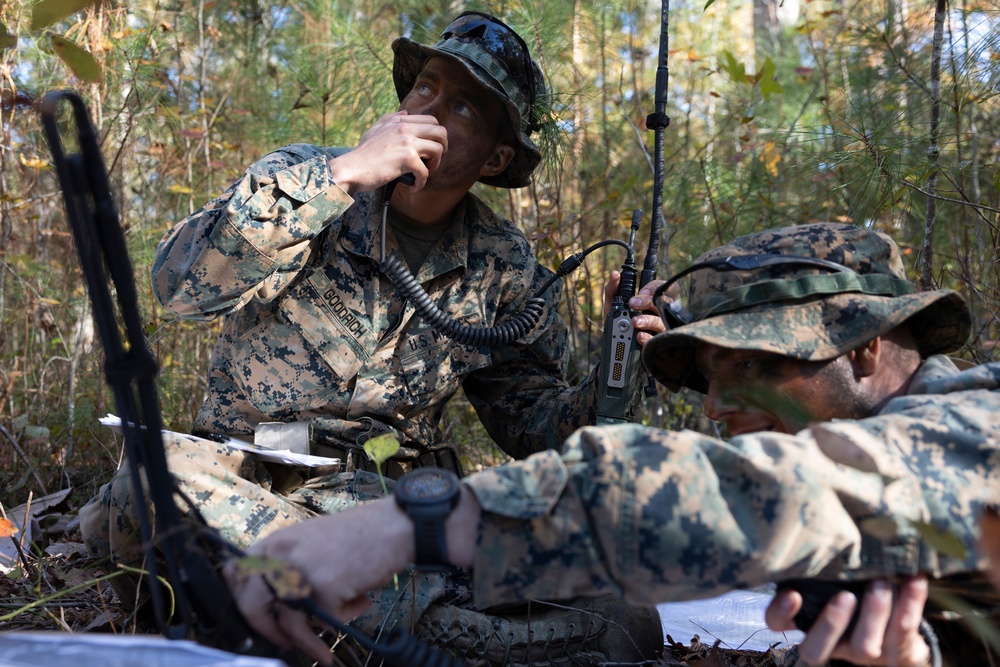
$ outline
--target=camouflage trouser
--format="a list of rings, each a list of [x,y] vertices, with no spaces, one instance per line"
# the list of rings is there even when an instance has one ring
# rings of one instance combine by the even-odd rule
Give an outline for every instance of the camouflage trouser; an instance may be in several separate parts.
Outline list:
[[[306,479],[298,469],[262,462],[252,454],[199,438],[178,434],[164,434],[164,445],[168,466],[180,489],[198,509],[207,522],[226,539],[242,549],[280,528],[298,523],[319,514],[335,512],[384,495],[378,475],[362,471],[327,474]],[[80,512],[81,531],[91,557],[109,557],[118,562],[133,563],[142,557],[138,550],[138,523],[129,467],[124,464]],[[400,622],[410,627],[434,600],[443,597],[467,597],[468,585],[462,574],[420,573],[401,573],[398,584],[372,593],[373,607],[353,623],[372,634],[387,620],[385,630]]]

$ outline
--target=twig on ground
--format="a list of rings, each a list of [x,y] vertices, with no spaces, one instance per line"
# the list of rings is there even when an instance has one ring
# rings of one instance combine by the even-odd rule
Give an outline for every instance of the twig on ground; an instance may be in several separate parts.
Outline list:
[[[20,547],[23,547],[24,540],[27,533],[30,519],[30,510],[33,497],[33,492],[29,491],[28,499],[26,503],[24,515],[22,522],[22,529],[20,539]]]
[[[35,578],[35,573],[32,569],[22,548],[21,543],[14,535],[10,535],[10,538],[18,554],[18,560],[25,574],[33,579]],[[4,519],[8,518],[1,502],[0,503],[0,514]],[[22,525],[21,535],[23,540],[23,536],[26,531],[23,526],[27,525],[26,523]]]
[[[0,431],[7,439],[11,443],[14,450],[19,456],[32,473],[32,475],[44,494],[48,495],[47,487],[38,473],[32,462],[13,436],[0,424]]]

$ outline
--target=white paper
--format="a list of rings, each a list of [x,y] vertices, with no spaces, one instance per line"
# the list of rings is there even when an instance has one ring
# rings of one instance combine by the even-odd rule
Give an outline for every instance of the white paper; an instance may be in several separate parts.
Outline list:
[[[220,442],[197,437],[189,434],[181,434],[164,429],[163,434],[168,435],[178,435],[188,438],[194,438],[210,444],[222,444],[245,451],[251,452],[262,460],[292,465],[311,467],[338,465],[342,462],[339,458],[335,458],[293,453],[289,450],[274,450],[261,448],[241,440],[229,437],[223,437]],[[112,429],[118,434],[122,434],[121,419],[112,413],[98,420],[104,425]]]

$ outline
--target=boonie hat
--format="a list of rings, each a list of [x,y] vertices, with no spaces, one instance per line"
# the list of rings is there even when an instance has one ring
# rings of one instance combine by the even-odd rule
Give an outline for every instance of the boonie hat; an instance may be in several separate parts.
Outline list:
[[[435,56],[448,57],[461,63],[475,80],[496,94],[504,104],[519,144],[509,165],[501,174],[479,178],[482,183],[507,188],[518,188],[530,185],[530,176],[541,160],[540,151],[528,136],[537,128],[536,104],[545,94],[544,81],[539,67],[532,59],[525,41],[511,28],[495,17],[481,12],[467,11],[459,15],[443,32],[439,41],[433,47],[420,44],[404,37],[396,38],[391,45],[394,53],[393,79],[398,98],[401,102],[411,90],[415,81],[428,59]]]
[[[694,354],[697,340],[727,348],[765,351],[802,360],[820,361],[836,358],[908,321],[922,357],[956,350],[968,340],[972,317],[963,297],[949,288],[918,293],[906,278],[899,247],[887,234],[846,224],[815,223],[750,234],[708,252],[657,290],[654,301],[669,328],[643,345],[642,360],[649,372],[672,392],[685,386],[705,394],[708,382],[697,369]]]

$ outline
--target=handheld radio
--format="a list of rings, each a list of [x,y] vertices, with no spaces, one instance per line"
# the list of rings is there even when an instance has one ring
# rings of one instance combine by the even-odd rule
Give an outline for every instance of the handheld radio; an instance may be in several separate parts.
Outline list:
[[[642,210],[636,209],[633,213],[627,257],[621,269],[621,280],[605,320],[600,367],[597,425],[631,422],[640,394],[639,388],[647,377],[641,366],[640,351],[632,318],[635,313],[628,306],[629,299],[635,295],[637,274],[633,251],[636,233],[642,218]]]
[[[628,309],[628,300],[636,293],[636,270],[633,251],[635,237],[643,212],[637,209],[633,213],[628,257],[621,270],[622,278],[605,322],[599,380],[597,411],[597,425],[610,424],[632,421],[641,396],[639,386],[646,384],[646,396],[655,395],[655,382],[642,367],[640,352],[631,318],[636,313]],[[661,5],[661,26],[655,88],[655,111],[646,117],[646,127],[654,131],[654,178],[650,232],[646,255],[639,281],[640,288],[655,278],[658,261],[659,236],[662,225],[662,197],[664,174],[664,131],[670,122],[666,113],[668,78],[667,60],[669,3],[665,0]]]

